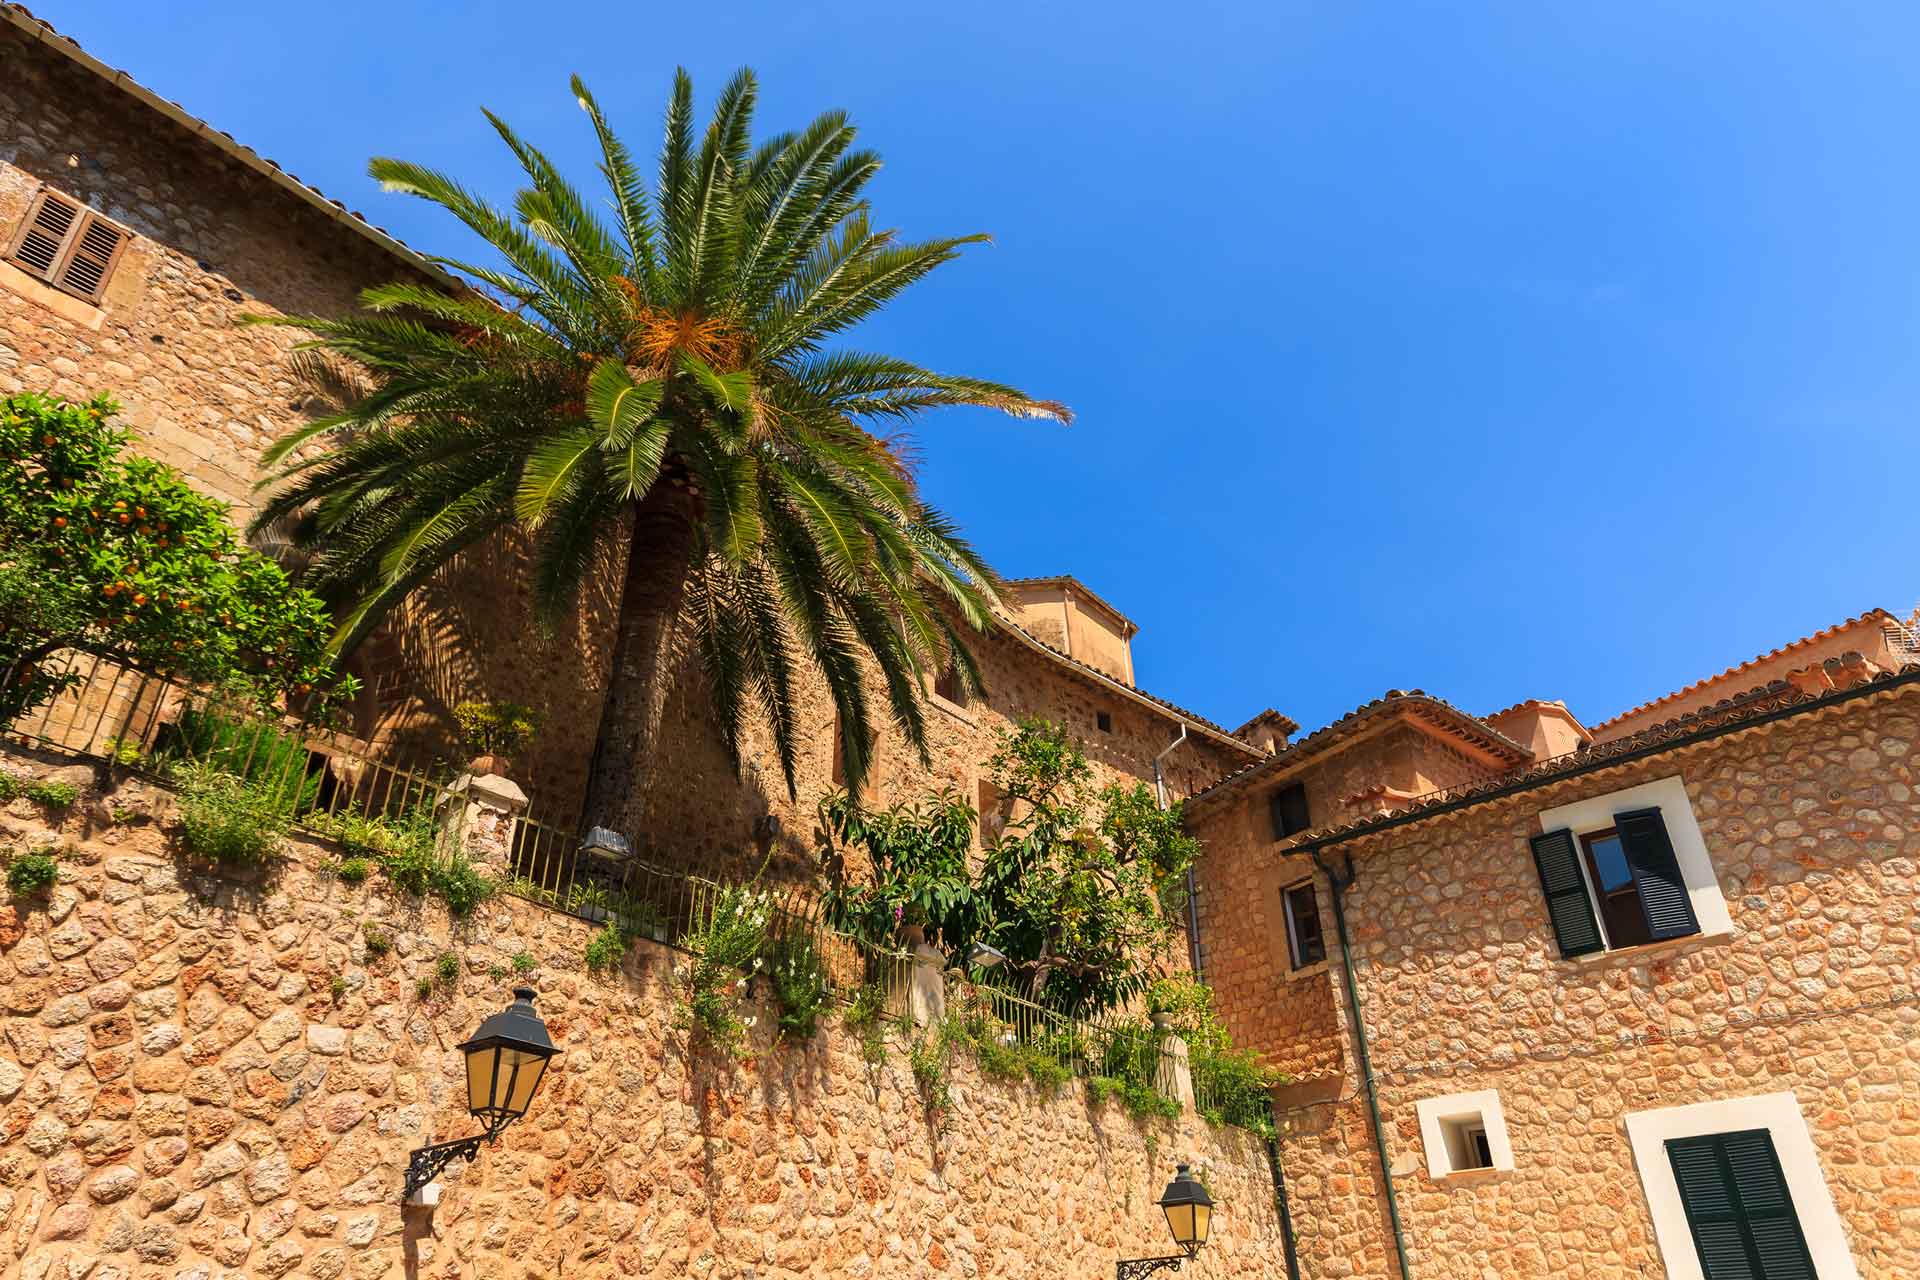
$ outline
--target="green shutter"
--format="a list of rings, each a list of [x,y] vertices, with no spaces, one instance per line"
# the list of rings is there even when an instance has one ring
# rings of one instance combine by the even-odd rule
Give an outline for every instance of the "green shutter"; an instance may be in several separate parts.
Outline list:
[[[1560,829],[1532,837],[1531,845],[1545,900],[1563,959],[1604,950],[1604,944],[1580,868],[1577,845],[1570,830]]]
[[[1817,1280],[1817,1275],[1768,1130],[1754,1130],[1667,1140],[1665,1145],[1704,1276],[1709,1280]]]
[[[1652,940],[1676,938],[1701,932],[1661,811],[1657,807],[1615,814],[1615,822],[1624,855],[1630,867]]]

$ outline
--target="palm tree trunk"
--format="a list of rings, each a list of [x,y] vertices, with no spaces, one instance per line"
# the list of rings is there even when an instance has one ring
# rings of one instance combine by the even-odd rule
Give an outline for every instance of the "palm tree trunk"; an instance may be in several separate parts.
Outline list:
[[[585,826],[605,826],[634,840],[640,831],[653,772],[672,757],[663,736],[668,724],[668,704],[676,680],[688,674],[689,654],[682,619],[694,534],[693,500],[684,487],[657,483],[636,508],[616,638],[584,809]]]

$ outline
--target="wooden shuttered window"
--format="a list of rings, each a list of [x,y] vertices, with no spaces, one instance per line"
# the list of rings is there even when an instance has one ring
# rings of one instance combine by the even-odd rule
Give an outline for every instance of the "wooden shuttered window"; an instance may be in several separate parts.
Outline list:
[[[1273,839],[1280,840],[1308,829],[1311,823],[1306,791],[1302,783],[1294,783],[1280,789],[1272,794],[1269,800]]]
[[[1665,1146],[1704,1276],[1709,1280],[1817,1280],[1817,1274],[1768,1130],[1759,1129],[1668,1140]]]
[[[1615,822],[1623,850],[1631,870],[1651,939],[1660,940],[1691,935],[1701,930],[1660,810],[1656,807],[1616,814]]]
[[[91,302],[98,302],[130,237],[127,231],[78,203],[45,188],[35,198],[6,256],[14,265],[61,290]]]
[[[1580,868],[1578,847],[1572,831],[1564,828],[1533,837],[1530,841],[1548,911],[1563,959],[1604,950],[1605,945]]]

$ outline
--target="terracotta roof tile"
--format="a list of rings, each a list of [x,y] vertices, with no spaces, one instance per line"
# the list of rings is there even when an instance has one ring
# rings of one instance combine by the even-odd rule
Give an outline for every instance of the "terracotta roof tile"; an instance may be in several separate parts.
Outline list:
[[[1883,609],[1875,608],[1750,659],[1713,676],[1705,678],[1632,708],[1590,727],[1597,732],[1653,709],[1688,696],[1758,665],[1830,638],[1841,632],[1864,623],[1875,622],[1881,625],[1897,624],[1899,620]]]

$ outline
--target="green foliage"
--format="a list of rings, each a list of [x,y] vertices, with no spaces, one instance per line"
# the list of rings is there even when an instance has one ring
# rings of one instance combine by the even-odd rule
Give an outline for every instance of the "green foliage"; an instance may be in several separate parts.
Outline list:
[[[765,966],[779,1011],[778,1024],[782,1037],[796,1041],[810,1040],[815,1034],[820,1020],[832,999],[831,979],[814,938],[803,929],[782,930],[770,940],[765,953]]]
[[[927,1112],[934,1117],[943,1117],[950,1109],[952,1100],[948,1075],[951,1052],[951,1045],[944,1026],[915,1037],[909,1045],[909,1066]]]
[[[993,574],[945,516],[924,504],[893,438],[925,410],[960,404],[1065,420],[1066,409],[997,383],[940,374],[892,357],[828,349],[835,336],[878,310],[979,238],[912,241],[870,220],[864,188],[880,166],[838,112],[754,146],[751,129],[757,84],[743,71],[724,88],[703,141],[693,127],[691,81],[676,76],[658,184],[653,191],[578,79],[571,87],[595,131],[608,190],[597,200],[574,189],[545,154],[490,117],[528,177],[509,211],[492,207],[456,179],[398,159],[375,159],[370,170],[385,187],[439,204],[479,236],[487,262],[455,265],[477,292],[457,297],[410,282],[366,290],[356,317],[261,317],[315,334],[315,346],[361,371],[363,386],[339,414],[286,434],[265,457],[278,487],[257,519],[295,522],[295,540],[317,552],[307,581],[345,607],[347,638],[361,637],[413,587],[463,549],[510,525],[528,537],[535,600],[549,618],[570,609],[599,552],[625,536],[636,508],[684,534],[633,541],[661,581],[685,583],[690,627],[725,744],[736,755],[749,718],[766,719],[791,793],[800,739],[800,683],[818,670],[839,711],[841,758],[855,790],[868,771],[873,737],[863,658],[877,665],[891,718],[913,748],[926,752],[920,677],[953,666],[977,689],[978,669],[943,609],[951,605],[976,630],[989,620]],[[318,442],[321,456],[292,462],[295,449]],[[698,505],[683,501],[687,478],[698,483]]]
[[[355,887],[364,882],[371,872],[373,863],[365,857],[350,857],[340,861],[335,868],[335,874],[342,882]]]
[[[320,770],[309,766],[309,754],[303,739],[260,717],[233,717],[212,708],[189,708],[182,713],[162,751],[163,756],[208,766],[239,778],[272,796],[290,813],[301,813],[313,807],[322,779]]]
[[[452,986],[457,982],[460,972],[460,963],[457,955],[452,952],[443,952],[436,958],[434,975],[436,980],[443,985]]]
[[[818,807],[822,825],[837,842],[863,850],[873,870],[873,885],[832,884],[822,899],[826,916],[835,928],[875,945],[890,946],[901,923],[924,925],[930,941],[957,945],[974,931],[975,907],[967,862],[973,845],[974,811],[966,800],[948,789],[922,803],[897,805],[881,812],[866,811],[848,791],[829,793]]]
[[[179,821],[183,844],[194,854],[228,866],[257,866],[278,855],[292,822],[279,794],[260,784],[251,783],[206,765],[195,764],[177,767],[173,773],[179,792]]]
[[[1119,1098],[1136,1120],[1156,1116],[1168,1119],[1178,1119],[1181,1113],[1180,1103],[1157,1092],[1149,1086],[1130,1079],[1096,1075],[1088,1078],[1088,1093],[1096,1102]]]
[[[58,864],[56,858],[48,854],[28,853],[14,856],[7,864],[5,878],[11,897],[17,901],[45,895],[58,880]]]
[[[433,995],[435,990],[433,980],[428,977],[422,977],[416,980],[415,989],[416,999],[421,1002],[427,1002]]]
[[[538,717],[531,708],[520,704],[468,701],[457,704],[453,713],[462,735],[463,746],[473,755],[490,754],[510,755],[526,742],[538,728]]]
[[[496,891],[496,884],[483,873],[463,854],[456,851],[435,865],[430,887],[446,904],[451,915],[457,919],[464,919]]]
[[[511,959],[512,971],[518,975],[524,975],[532,972],[536,966],[535,959],[530,953],[523,951],[514,954]]]
[[[681,948],[691,953],[691,959],[674,969],[679,991],[675,1009],[675,1025],[701,1032],[715,1048],[730,1054],[739,1054],[753,1020],[740,1018],[736,1005],[748,977],[763,967],[772,912],[770,894],[742,884],[718,890],[711,903],[706,921],[689,930],[681,939]]]
[[[349,989],[349,984],[344,977],[336,975],[330,979],[330,991],[332,1000],[337,1003],[344,998]]]
[[[113,763],[125,768],[132,768],[143,764],[147,756],[140,740],[115,737],[109,737],[103,744],[103,748]]]
[[[885,1059],[885,1026],[887,995],[884,986],[876,982],[868,982],[855,991],[843,1016],[843,1025],[860,1036],[863,1058],[869,1065],[877,1065]]]
[[[80,791],[73,784],[47,782],[21,778],[0,770],[0,804],[23,796],[44,808],[54,810],[67,808],[77,800]]]
[[[225,687],[255,700],[306,699],[333,678],[327,647],[332,628],[318,596],[292,586],[275,562],[240,545],[223,506],[197,492],[169,466],[125,452],[129,437],[111,421],[118,407],[104,396],[82,405],[26,394],[0,401],[0,672],[15,672],[0,694],[0,724],[46,702],[74,684],[78,676],[49,666],[47,659],[65,649],[105,649],[139,666]],[[354,684],[342,679],[334,691],[350,695]]]
[[[391,951],[393,943],[390,935],[374,922],[364,922],[362,931],[364,943],[369,957],[376,958],[383,957]]]
[[[1145,786],[1093,788],[1091,768],[1080,745],[1055,724],[1031,720],[1001,735],[988,765],[995,787],[1015,805],[1013,818],[969,878],[974,812],[966,800],[949,792],[874,814],[863,811],[840,792],[821,802],[822,824],[837,842],[864,851],[875,872],[871,886],[835,884],[826,898],[835,925],[870,942],[884,943],[897,920],[921,918],[955,964],[963,964],[975,942],[991,943],[1008,958],[993,977],[1046,1007],[1077,1014],[1115,1008],[1142,994],[1162,965],[1172,942],[1185,874],[1199,848],[1183,829],[1178,805],[1162,812]]]
[[[508,967],[497,962],[492,962],[488,968],[488,975],[491,980],[500,981],[508,975]]]
[[[585,948],[584,960],[589,970],[596,973],[610,972],[618,968],[628,948],[630,940],[616,924],[608,923],[594,935]]]

